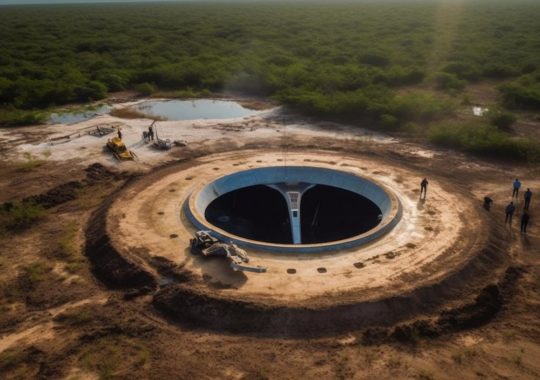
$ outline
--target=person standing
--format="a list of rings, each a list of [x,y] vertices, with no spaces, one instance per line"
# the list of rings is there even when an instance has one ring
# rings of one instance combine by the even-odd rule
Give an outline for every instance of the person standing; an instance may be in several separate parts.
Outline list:
[[[524,195],[525,202],[524,209],[527,210],[528,210],[530,206],[530,202],[532,197],[532,192],[529,187],[527,190]]]
[[[511,225],[513,214],[515,210],[515,206],[512,201],[507,206],[505,210],[506,216],[505,220],[505,224],[507,223]]]
[[[421,187],[420,196],[421,198],[423,194],[424,196],[425,199],[427,195],[427,187],[429,182],[428,181],[425,177],[421,182]]]
[[[154,141],[154,137],[153,122],[149,127],[148,133],[149,131],[149,136],[150,140]]]
[[[491,205],[493,204],[493,200],[490,197],[486,196],[485,198],[484,196],[484,200],[483,207],[488,211],[490,211]]]
[[[513,184],[513,192],[512,197],[514,197],[518,198],[519,192],[519,190],[521,186],[521,182],[516,178]]]
[[[521,220],[521,229],[520,227],[521,233],[526,234],[527,227],[530,217],[528,213],[528,212],[525,211],[522,215]]]
[[[122,133],[120,128],[118,128],[117,133],[119,139],[121,140],[122,138]]]

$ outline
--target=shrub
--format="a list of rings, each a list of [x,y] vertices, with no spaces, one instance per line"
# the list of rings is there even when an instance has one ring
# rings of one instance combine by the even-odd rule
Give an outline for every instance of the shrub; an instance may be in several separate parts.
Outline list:
[[[514,67],[507,65],[495,63],[491,63],[484,66],[482,72],[483,77],[496,78],[506,78],[519,75],[518,69]]]
[[[5,230],[20,231],[28,228],[45,215],[45,211],[43,207],[29,202],[20,202],[15,203],[4,203],[0,208],[0,230],[4,229]]]
[[[505,111],[499,110],[493,110],[488,112],[488,116],[491,124],[495,126],[500,129],[509,129],[517,120],[514,114]]]
[[[107,96],[107,87],[103,83],[95,81],[91,81],[84,85],[80,86],[75,89],[76,94],[79,101],[92,101],[102,99]]]
[[[387,66],[390,62],[389,58],[381,54],[375,53],[365,53],[360,55],[358,59],[359,61],[360,62],[365,64],[379,67],[383,67]]]
[[[137,84],[135,87],[135,90],[144,96],[148,96],[154,93],[155,91],[155,87],[151,84],[146,82],[144,83]]]
[[[380,118],[380,121],[383,126],[387,128],[395,128],[399,123],[399,121],[395,116],[387,114],[383,114]]]
[[[460,79],[472,80],[476,80],[480,78],[481,74],[477,67],[473,65],[468,63],[458,62],[448,63],[443,69],[443,72],[456,75]]]
[[[526,87],[517,83],[503,84],[498,88],[502,95],[503,99],[503,105],[509,108],[521,108],[535,110],[540,110],[540,89],[533,86]]]
[[[437,88],[443,90],[461,90],[466,86],[466,81],[460,79],[454,74],[443,72],[439,72],[434,77]]]
[[[45,123],[47,117],[47,113],[42,111],[24,110],[20,110],[13,108],[6,109],[0,109],[0,126],[20,126],[41,124]]]
[[[389,105],[391,113],[401,121],[422,120],[432,120],[452,114],[455,109],[455,104],[445,99],[426,92],[415,92],[396,97]]]
[[[429,133],[429,140],[440,145],[463,150],[473,153],[488,156],[525,161],[536,162],[540,160],[540,145],[528,139],[520,138],[516,138],[507,133],[500,131],[495,127],[491,125],[477,124],[471,124],[453,125],[449,124],[432,127]]]

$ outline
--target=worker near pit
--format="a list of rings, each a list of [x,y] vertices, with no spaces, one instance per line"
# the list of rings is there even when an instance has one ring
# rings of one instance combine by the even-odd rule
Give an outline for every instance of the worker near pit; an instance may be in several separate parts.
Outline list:
[[[154,140],[154,134],[153,125],[154,124],[150,125],[148,129],[149,137],[153,142]]]
[[[427,187],[429,182],[428,181],[425,177],[421,182],[421,187],[420,196],[421,198],[423,194],[424,196],[425,199],[427,195]]]
[[[484,196],[484,200],[483,207],[488,211],[490,211],[491,205],[493,204],[493,200],[490,197],[486,196],[485,198]]]
[[[528,210],[529,209],[532,196],[532,191],[528,187],[527,190],[524,195],[525,202],[524,209],[524,210]]]
[[[118,128],[117,133],[119,139],[122,139],[122,133],[120,128]]]
[[[521,229],[520,227],[521,233],[526,234],[527,230],[527,226],[530,218],[529,214],[526,210],[525,212],[523,212],[521,219]]]
[[[505,225],[507,222],[510,226],[511,225],[513,214],[515,210],[515,205],[511,201],[507,206],[505,210],[506,216],[505,221]]]
[[[512,197],[514,197],[518,198],[519,192],[519,190],[521,186],[521,182],[516,178],[513,184],[513,190]]]

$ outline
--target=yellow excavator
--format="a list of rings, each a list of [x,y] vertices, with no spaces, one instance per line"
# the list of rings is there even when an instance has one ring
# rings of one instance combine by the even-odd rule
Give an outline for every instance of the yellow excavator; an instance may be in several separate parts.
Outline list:
[[[115,137],[110,139],[109,139],[106,145],[111,151],[116,159],[120,161],[131,160],[135,160],[136,156],[135,153],[127,149],[124,143],[120,137]]]

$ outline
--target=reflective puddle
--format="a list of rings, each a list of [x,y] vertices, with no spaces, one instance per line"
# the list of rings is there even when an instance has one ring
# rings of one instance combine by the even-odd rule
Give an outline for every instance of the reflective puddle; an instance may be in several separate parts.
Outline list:
[[[256,114],[258,111],[246,108],[236,102],[232,101],[205,99],[199,99],[195,100],[151,100],[142,102],[133,108],[148,115],[171,120],[219,119],[239,118]]]

